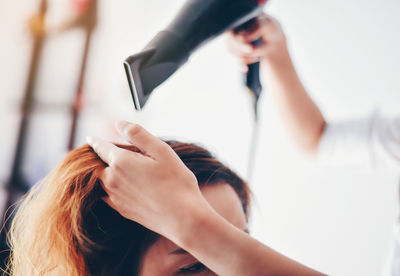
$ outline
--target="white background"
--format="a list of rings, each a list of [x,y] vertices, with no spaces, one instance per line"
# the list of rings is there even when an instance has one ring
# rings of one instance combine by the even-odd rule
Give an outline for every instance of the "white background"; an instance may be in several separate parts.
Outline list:
[[[385,169],[372,170],[368,167],[324,167],[302,156],[291,143],[269,96],[268,84],[264,83],[265,90],[261,102],[260,133],[254,178],[251,184],[255,196],[250,230],[254,236],[281,252],[301,262],[331,275],[382,275],[387,265],[391,244],[392,225],[396,217],[398,172]],[[147,129],[159,136],[200,143],[212,151],[241,175],[246,176],[252,125],[251,100],[242,86],[239,62],[228,53],[224,40],[219,38],[203,47],[190,58],[189,62],[154,93],[143,112],[139,113],[134,110],[122,64],[124,58],[141,50],[152,37],[167,24],[184,1],[180,0],[129,0],[109,1],[101,0],[100,5],[99,23],[94,39],[85,87],[86,103],[79,129],[79,144],[83,143],[86,134],[115,138],[111,127],[114,119],[125,119],[143,124]],[[265,9],[280,20],[287,35],[291,54],[304,84],[327,118],[332,121],[366,116],[378,108],[385,114],[398,114],[400,62],[400,2],[395,0],[336,0],[274,0]],[[55,35],[47,40],[36,95],[39,103],[49,103],[53,108],[37,108],[32,116],[32,124],[25,172],[32,180],[37,180],[52,167],[65,153],[69,122],[68,106],[73,98],[83,38],[81,30],[74,30],[64,34]],[[31,44],[26,25],[27,19],[36,9],[36,1],[28,0],[10,1],[0,0],[0,108],[1,142],[0,175],[3,182],[7,179],[13,152],[19,115],[18,104],[23,93]],[[55,24],[67,15],[71,5],[65,0],[51,0],[49,20]]]

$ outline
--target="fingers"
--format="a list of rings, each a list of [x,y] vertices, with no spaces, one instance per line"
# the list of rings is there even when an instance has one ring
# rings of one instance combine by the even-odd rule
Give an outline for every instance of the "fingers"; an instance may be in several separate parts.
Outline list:
[[[130,158],[136,159],[134,161],[140,161],[138,160],[144,157],[140,154],[134,153],[118,147],[112,143],[99,138],[91,137],[86,138],[88,144],[89,144],[102,161],[112,167],[113,167],[119,163],[124,163],[124,158],[128,153]]]
[[[257,50],[255,50],[251,56],[243,57],[242,56],[241,60],[243,63],[248,65],[253,64],[260,61],[261,58],[264,54],[261,52]]]
[[[263,37],[265,30],[264,26],[262,25],[249,32],[248,31],[244,32],[243,31],[242,37],[243,35],[243,39],[246,43],[250,43],[254,41],[255,41],[260,38]]]
[[[87,142],[101,159],[102,159],[102,161],[109,165],[111,165],[114,161],[115,163],[115,157],[117,153],[118,153],[120,149],[111,143],[99,138],[91,137],[87,137],[86,140]]]
[[[252,29],[248,31],[244,31],[237,33],[232,31],[228,33],[228,45],[231,51],[235,55],[239,57],[244,64],[252,64],[258,62],[265,54],[266,49],[269,45],[269,41],[272,37],[276,29],[275,23],[275,19],[265,14],[258,17],[257,24],[256,28]],[[263,42],[262,45],[255,46],[251,45],[252,42],[257,40],[261,38]]]
[[[107,203],[110,207],[117,211],[122,215],[123,211],[121,207],[121,203],[126,199],[127,195],[130,202],[133,199],[129,197],[129,193],[131,192],[131,185],[124,185],[124,174],[116,173],[116,171],[109,167],[107,167],[100,172],[99,177],[101,179],[100,184],[102,188],[107,195],[101,198],[101,199]],[[133,183],[130,179],[127,183],[131,184]],[[130,170],[131,174],[133,172]]]
[[[112,193],[113,190],[114,192],[118,190],[118,184],[122,181],[118,181],[118,176],[116,176],[116,173],[109,167],[104,168],[106,169],[101,170],[101,171],[98,176],[101,180],[100,183],[103,189],[107,194],[109,197]]]
[[[249,43],[250,43],[260,38],[264,41],[268,41],[271,35],[277,32],[280,27],[278,21],[274,18],[265,14],[263,14],[257,18],[257,22],[258,26],[254,29],[243,33],[244,40]]]
[[[137,124],[130,123],[126,121],[116,121],[116,127],[119,133],[130,143],[136,146],[146,155],[154,159],[167,158],[174,155],[173,150],[164,142],[150,133],[141,126]]]
[[[243,64],[250,64],[254,63],[258,61],[259,57],[254,55],[257,48],[254,47],[250,44],[245,41],[243,34],[236,34],[232,32],[230,32],[227,36],[227,40],[228,46],[231,52],[236,56],[240,58]],[[247,66],[245,66],[245,67],[247,71]]]
[[[237,34],[232,31],[230,31],[229,33],[228,31],[227,37],[228,45],[233,52],[236,52],[245,54],[249,54],[252,52],[253,48],[248,42],[246,42],[242,33],[239,33]]]

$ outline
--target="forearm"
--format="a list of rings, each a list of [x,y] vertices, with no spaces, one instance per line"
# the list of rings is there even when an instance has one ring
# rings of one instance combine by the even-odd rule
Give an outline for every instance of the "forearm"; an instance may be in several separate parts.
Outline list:
[[[246,275],[286,275],[323,275],[296,262],[280,254],[259,242],[244,232],[238,229],[229,223],[210,208],[203,207],[191,212],[193,223],[191,228],[180,231],[177,243],[212,270],[219,275],[239,276]]]
[[[266,59],[262,61],[266,71],[267,83],[273,97],[277,105],[278,110],[294,141],[301,149],[310,154],[315,154],[317,150],[320,138],[324,130],[326,122],[318,107],[313,101],[303,86],[299,78],[292,62],[286,46],[282,54],[275,58]]]

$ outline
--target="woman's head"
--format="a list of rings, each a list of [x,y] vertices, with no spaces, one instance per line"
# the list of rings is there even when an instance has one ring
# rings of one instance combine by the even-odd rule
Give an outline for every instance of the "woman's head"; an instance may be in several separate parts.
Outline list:
[[[36,274],[57,275],[168,275],[179,275],[194,274],[203,268],[188,254],[176,247],[173,243],[140,225],[124,218],[106,204],[101,198],[107,195],[102,190],[99,176],[101,171],[106,166],[88,146],[84,146],[71,152],[56,169],[29,193],[22,203],[13,222],[11,233],[12,263],[11,271],[13,275],[32,275]],[[248,213],[249,199],[249,191],[247,185],[234,173],[218,161],[207,151],[195,145],[170,141],[168,143],[191,171],[195,174],[202,192],[212,207],[234,225],[245,230]],[[133,146],[120,146],[131,151],[139,151]]]

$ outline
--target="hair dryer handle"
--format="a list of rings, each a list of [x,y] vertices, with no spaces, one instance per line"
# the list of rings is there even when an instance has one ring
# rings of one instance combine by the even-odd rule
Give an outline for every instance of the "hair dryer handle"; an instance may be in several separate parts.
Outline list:
[[[245,81],[246,85],[249,89],[254,95],[257,101],[262,91],[262,86],[260,80],[260,62],[255,62],[257,63],[249,64],[248,66],[248,70],[245,76]],[[260,45],[263,43],[261,38],[260,38],[250,43],[255,46]]]
[[[248,65],[248,69],[244,79],[245,80],[245,84],[246,86],[254,96],[255,98],[255,102],[257,103],[259,97],[262,91],[262,87],[259,76],[260,72],[259,68],[261,63],[257,62],[256,63],[250,64]],[[244,30],[247,31],[254,29],[258,24],[257,19],[257,17],[251,19],[243,24],[233,29],[237,33]],[[262,38],[260,38],[250,43],[254,46],[259,46],[263,44]]]

